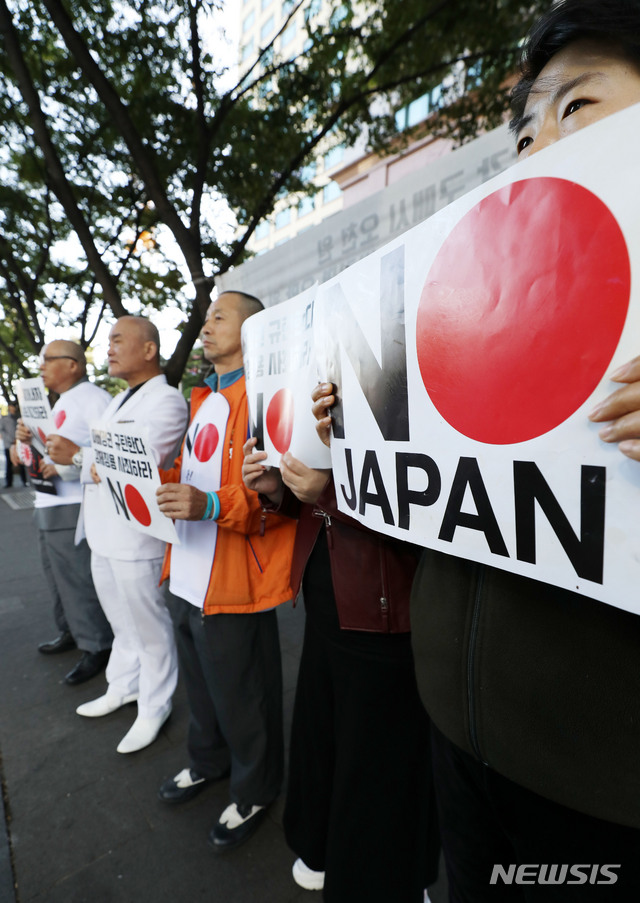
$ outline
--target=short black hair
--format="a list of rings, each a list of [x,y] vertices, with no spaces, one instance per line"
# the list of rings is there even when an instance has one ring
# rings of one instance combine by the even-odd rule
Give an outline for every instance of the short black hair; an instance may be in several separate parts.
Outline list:
[[[640,69],[640,0],[560,0],[534,24],[525,41],[522,52],[520,68],[521,78],[511,92],[511,105],[514,116],[510,123],[510,130],[516,134],[520,129],[525,108],[532,86],[542,70],[555,55],[576,40],[587,39],[619,51]]]
[[[239,296],[241,300],[241,313],[243,320],[263,310],[264,310],[264,304],[255,296],[239,290],[230,289],[219,293],[218,297],[225,294],[233,294]]]

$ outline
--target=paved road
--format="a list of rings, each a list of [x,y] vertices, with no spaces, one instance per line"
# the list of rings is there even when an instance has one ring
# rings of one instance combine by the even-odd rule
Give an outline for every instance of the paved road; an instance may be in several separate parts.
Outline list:
[[[0,492],[0,772],[5,806],[6,832],[0,810],[0,903],[217,903],[289,903],[320,900],[320,894],[299,889],[290,876],[294,857],[285,844],[281,823],[283,798],[274,804],[264,825],[246,845],[226,856],[216,856],[207,844],[208,831],[228,802],[226,782],[212,787],[184,807],[169,807],[156,800],[157,788],[164,777],[174,774],[186,764],[184,748],[187,720],[186,698],[180,684],[174,699],[174,712],[154,745],[132,756],[118,755],[114,749],[133,721],[135,711],[131,706],[91,723],[75,715],[75,706],[102,693],[106,685],[102,676],[76,688],[61,682],[77,657],[76,651],[46,658],[37,652],[37,643],[56,635],[40,565],[32,516],[30,491],[17,488]],[[286,731],[288,736],[304,617],[302,610],[283,605],[279,611],[283,653]],[[431,893],[432,903],[444,903],[447,895],[441,885]]]

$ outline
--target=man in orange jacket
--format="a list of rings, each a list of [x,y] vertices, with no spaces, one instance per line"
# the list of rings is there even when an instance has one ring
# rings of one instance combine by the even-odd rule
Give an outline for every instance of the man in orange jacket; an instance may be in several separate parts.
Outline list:
[[[209,835],[216,852],[236,847],[250,836],[281,789],[283,765],[282,682],[279,640],[275,606],[291,598],[289,579],[296,522],[263,512],[257,495],[246,488],[242,479],[243,445],[248,435],[249,417],[242,358],[241,327],[244,319],[263,308],[254,296],[226,291],[211,305],[202,333],[205,358],[215,365],[215,373],[206,379],[206,387],[193,389],[191,400],[191,421],[179,457],[171,470],[161,472],[163,485],[158,490],[159,506],[165,515],[174,519],[181,543],[168,550],[162,579],[169,577],[180,670],[186,686],[190,709],[188,744],[190,765],[160,786],[159,795],[164,802],[179,803],[192,798],[208,783],[230,774],[230,803]]]

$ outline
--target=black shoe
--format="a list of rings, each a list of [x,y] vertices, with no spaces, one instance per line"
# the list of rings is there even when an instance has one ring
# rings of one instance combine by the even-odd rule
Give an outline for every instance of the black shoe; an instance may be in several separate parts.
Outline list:
[[[73,637],[69,631],[63,631],[57,638],[51,641],[42,643],[38,645],[38,651],[46,655],[61,653],[76,648],[76,644]]]
[[[209,841],[216,852],[224,852],[235,848],[247,840],[255,831],[261,823],[266,813],[266,808],[248,805],[238,805],[233,803],[225,809],[218,821],[209,834]]]
[[[220,775],[210,778],[205,778],[193,769],[185,768],[173,778],[165,780],[158,791],[158,796],[161,801],[174,804],[184,803],[195,797],[211,783],[225,779],[229,775],[230,769]]]
[[[77,665],[65,676],[65,683],[72,685],[76,685],[87,681],[104,670],[108,662],[111,650],[107,649],[94,653],[84,651]]]

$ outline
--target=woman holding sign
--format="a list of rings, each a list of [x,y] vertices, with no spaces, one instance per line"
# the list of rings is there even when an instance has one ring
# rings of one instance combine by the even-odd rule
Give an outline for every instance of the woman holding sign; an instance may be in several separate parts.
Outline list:
[[[423,903],[424,889],[436,879],[439,845],[430,773],[423,765],[429,756],[429,722],[417,694],[410,643],[408,607],[410,589],[419,549],[373,532],[338,511],[333,483],[328,472],[310,469],[288,453],[283,456],[280,470],[264,468],[265,453],[255,451],[256,439],[247,440],[243,476],[247,487],[261,493],[266,504],[299,519],[290,580],[295,595],[302,584],[306,613],[305,634],[294,707],[287,798],[283,820],[287,841],[298,857],[293,867],[294,880],[305,889],[323,889],[327,903],[349,903],[353,901]]]
[[[631,901],[640,895],[640,667],[640,616],[546,582],[426,549],[416,577],[412,600],[413,641],[420,693],[434,722],[433,761],[451,901],[526,900]],[[533,30],[524,47],[523,77],[514,94],[514,129],[520,158],[529,157],[587,126],[640,101],[640,2],[635,0],[566,0],[552,7]],[[615,371],[610,378],[624,385],[589,414],[592,421],[602,423],[601,440],[618,443],[622,454],[640,461],[640,358]],[[591,262],[587,254],[572,256],[563,246],[558,272],[569,273],[569,290],[554,299],[558,281],[547,260],[540,260],[550,303],[567,306],[571,285]],[[519,242],[534,258],[539,237],[526,218],[521,224]],[[600,234],[597,256],[609,261],[612,249]],[[544,198],[550,217],[559,216],[551,193]],[[637,492],[637,476],[629,463],[629,493]],[[584,356],[573,361],[568,377],[584,368]],[[621,189],[634,195],[637,209],[637,180]]]

